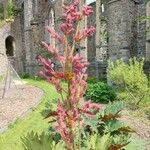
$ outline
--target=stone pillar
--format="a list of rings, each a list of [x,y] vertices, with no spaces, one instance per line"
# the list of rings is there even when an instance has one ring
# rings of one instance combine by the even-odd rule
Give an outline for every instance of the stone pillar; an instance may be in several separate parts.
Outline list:
[[[54,14],[54,11],[55,10],[51,9],[50,13],[50,17],[49,20],[50,18],[49,23],[49,25],[53,30],[55,26]],[[54,38],[50,37],[51,38],[50,41],[53,48],[55,48],[55,45],[56,43]]]
[[[146,42],[147,40],[146,45],[146,61],[150,61],[150,31],[149,33],[150,27],[150,21],[148,18],[146,21],[146,31],[148,31],[146,34]],[[148,3],[147,1],[146,10],[146,15],[149,19],[150,15],[150,0]]]
[[[38,19],[37,16],[38,12],[39,14],[38,9],[38,0],[34,0],[34,4],[33,2],[34,6],[33,10],[35,11],[33,11],[35,15],[34,14],[34,19]]]
[[[24,37],[25,43],[26,59],[26,72],[30,74],[33,74],[32,63],[32,56],[31,41],[32,43],[31,38],[31,28],[30,24],[33,17],[32,14],[33,16],[32,9],[32,1],[30,0],[25,0],[24,3],[24,35],[25,39]]]
[[[87,60],[87,39],[85,40],[80,43],[80,53],[82,57],[86,60]],[[80,30],[82,30],[86,28],[87,26],[87,17],[86,17],[81,21],[79,27],[80,25]],[[87,1],[84,0],[80,1],[79,11],[80,10],[81,10],[86,3],[86,2]]]
[[[100,38],[101,34],[100,36],[101,21],[101,0],[96,0],[96,33],[95,38],[96,52],[96,61],[102,60],[101,45],[101,36]]]
[[[133,27],[135,24],[136,15],[135,12],[136,6],[136,2],[133,0],[109,0],[107,3],[107,7],[108,25],[108,32],[109,42],[108,40],[109,56],[111,60],[121,59],[119,58],[121,58],[126,61],[130,58],[131,54],[135,51],[133,43],[136,41],[136,37],[134,37],[134,34]],[[134,55],[135,57],[135,54]]]
[[[137,45],[138,57],[146,57],[146,19],[145,21],[142,19],[137,19]],[[143,18],[141,17],[146,16],[146,5],[148,1],[139,0],[139,2],[137,6],[137,18]]]
[[[49,11],[48,16],[48,17],[45,21],[45,26],[49,26],[50,28],[55,30],[55,24],[54,11],[52,7]],[[50,43],[52,47],[55,48],[56,44],[55,39],[50,36],[52,35],[48,34],[50,33],[46,31],[45,34],[45,42],[49,43],[49,45]]]

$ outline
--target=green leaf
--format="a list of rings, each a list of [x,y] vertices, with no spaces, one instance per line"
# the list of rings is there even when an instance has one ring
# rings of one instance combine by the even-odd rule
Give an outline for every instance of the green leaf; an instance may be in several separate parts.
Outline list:
[[[101,113],[101,117],[102,121],[113,120],[114,120],[120,117],[120,112],[124,107],[123,102],[119,101],[117,102],[109,103],[111,104],[107,105],[106,107]]]
[[[108,150],[108,149],[110,146],[112,141],[112,137],[111,137],[110,133],[104,135],[100,138],[99,139],[98,141],[97,139],[96,149],[94,150]]]
[[[22,142],[23,144],[24,150],[59,150],[57,149],[61,150],[65,150],[64,147],[63,143],[59,144],[61,143],[56,144],[48,135],[43,132],[41,135],[39,135],[36,133],[34,133],[33,130],[30,134],[29,132],[26,137],[21,137]]]
[[[110,133],[118,131],[119,132],[125,132],[127,133],[132,132],[136,132],[128,126],[124,124],[124,123],[117,120],[112,120],[107,122],[106,123],[106,132],[110,132]]]

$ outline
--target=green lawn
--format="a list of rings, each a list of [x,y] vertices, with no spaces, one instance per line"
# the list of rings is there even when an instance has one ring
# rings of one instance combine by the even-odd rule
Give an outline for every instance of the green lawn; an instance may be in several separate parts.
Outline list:
[[[0,136],[0,150],[23,150],[23,149],[20,137],[25,135],[29,132],[33,130],[36,132],[40,133],[43,131],[47,131],[48,129],[48,123],[43,118],[41,114],[41,112],[44,108],[45,107],[45,103],[49,101],[54,101],[55,98],[57,98],[57,94],[54,88],[46,82],[44,81],[38,81],[30,80],[26,80],[28,83],[41,88],[44,92],[45,93],[42,99],[40,105],[39,103],[38,107],[33,109],[32,113],[28,114],[25,118],[18,119],[14,124],[10,125],[9,124],[9,129],[4,133],[1,135]]]

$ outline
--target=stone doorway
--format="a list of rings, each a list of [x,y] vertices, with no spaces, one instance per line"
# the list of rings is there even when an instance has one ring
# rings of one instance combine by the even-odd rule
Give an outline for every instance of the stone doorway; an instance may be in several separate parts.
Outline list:
[[[5,41],[6,53],[7,56],[9,57],[13,57],[14,56],[15,42],[14,38],[12,36],[8,36]]]

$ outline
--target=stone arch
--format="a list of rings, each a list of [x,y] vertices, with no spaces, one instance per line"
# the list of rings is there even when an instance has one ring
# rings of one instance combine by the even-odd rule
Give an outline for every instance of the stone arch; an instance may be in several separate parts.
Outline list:
[[[55,29],[55,23],[54,12],[53,8],[51,8],[48,13],[48,19],[47,26],[48,26],[53,29]],[[50,43],[54,48],[55,46],[55,41],[52,37],[51,39],[51,35],[48,34],[48,40],[47,38],[49,44]]]
[[[146,32],[147,30],[146,35],[146,60],[149,61],[150,61],[150,20],[148,19],[146,19]],[[146,7],[146,17],[149,18],[150,16],[150,1],[148,1]]]
[[[14,37],[13,37],[10,35],[6,37],[8,38],[5,39],[5,41],[6,54],[9,58],[9,56],[14,56],[15,45],[15,41]]]

